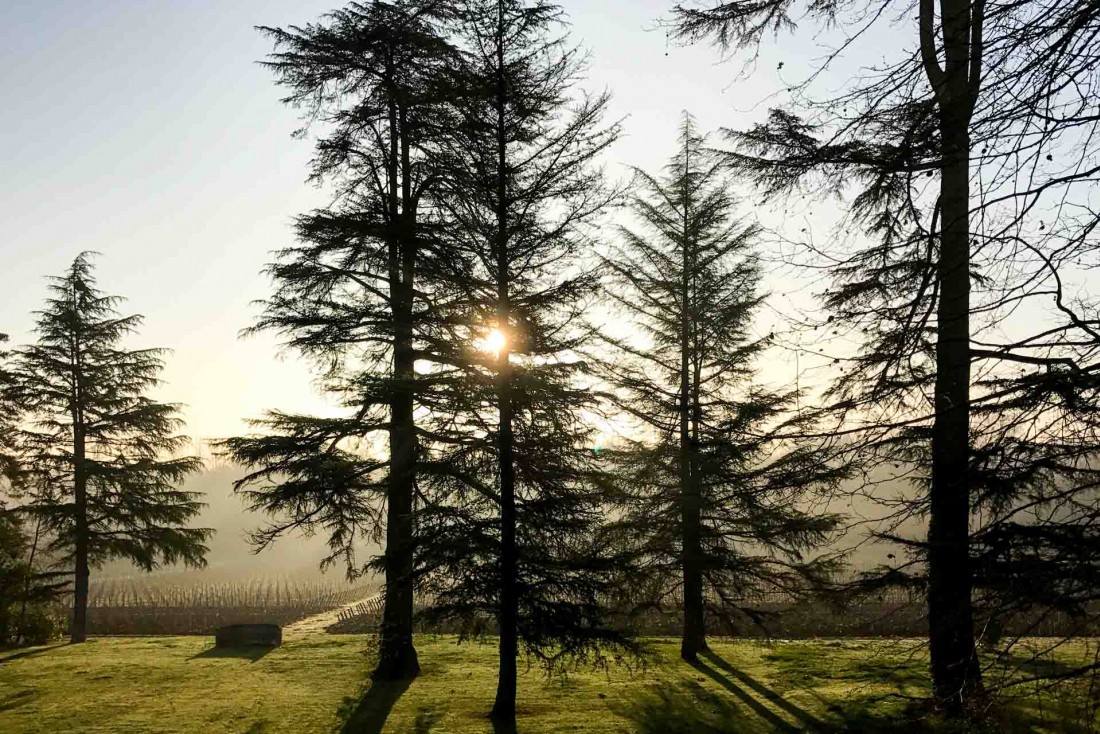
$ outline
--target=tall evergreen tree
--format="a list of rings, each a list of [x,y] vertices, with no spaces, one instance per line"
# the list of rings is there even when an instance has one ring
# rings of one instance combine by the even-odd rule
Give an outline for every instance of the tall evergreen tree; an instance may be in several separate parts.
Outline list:
[[[593,407],[594,395],[580,383],[585,367],[575,353],[584,335],[579,318],[598,286],[587,229],[606,208],[613,195],[603,181],[596,159],[617,138],[618,127],[601,125],[608,97],[579,95],[574,88],[585,62],[561,34],[561,9],[542,1],[482,0],[466,3],[456,31],[463,56],[452,77],[459,120],[440,155],[446,227],[440,235],[466,276],[456,293],[453,352],[439,369],[451,382],[436,409],[456,420],[435,436],[424,508],[418,515],[423,583],[433,602],[432,615],[464,619],[468,632],[480,632],[491,619],[499,634],[499,676],[492,718],[501,726],[514,727],[519,649],[552,667],[564,659],[590,656],[626,640],[607,625],[601,603],[610,588],[612,565],[599,536],[604,488],[585,411]]]
[[[761,616],[742,600],[759,592],[796,589],[833,568],[827,561],[804,562],[802,554],[824,543],[837,521],[832,515],[814,515],[799,509],[799,498],[815,488],[829,488],[844,477],[843,466],[834,466],[820,449],[780,439],[780,434],[805,433],[809,427],[797,416],[784,415],[796,400],[794,391],[772,391],[754,383],[754,363],[767,341],[750,338],[752,319],[761,302],[759,265],[752,247],[759,228],[734,218],[735,201],[718,157],[706,147],[693,119],[685,113],[680,129],[679,148],[659,178],[637,170],[630,209],[646,230],[621,229],[622,244],[609,256],[611,300],[635,327],[635,336],[606,339],[619,358],[604,362],[618,404],[640,429],[612,454],[620,462],[623,503],[621,529],[639,556],[637,587],[641,604],[662,604],[680,594],[683,615],[682,658],[693,662],[706,648],[707,597],[714,599],[710,612],[759,620]]]
[[[834,406],[857,421],[873,459],[901,466],[898,476],[914,478],[918,491],[907,499],[905,516],[927,518],[927,540],[885,533],[913,550],[912,575],[927,582],[933,694],[951,715],[962,715],[984,692],[975,643],[975,602],[986,619],[1054,605],[1082,614],[1100,594],[1095,550],[1100,547],[1100,515],[1095,506],[1096,473],[1091,462],[1100,441],[1092,415],[1098,398],[1095,294],[1070,298],[1071,283],[1082,286],[1095,260],[1095,173],[1100,162],[1095,111],[1100,80],[1100,57],[1095,52],[1100,10],[1094,3],[921,0],[916,6],[885,0],[870,5],[854,2],[808,3],[804,20],[840,29],[843,39],[827,56],[826,67],[872,36],[903,39],[896,55],[847,78],[841,91],[817,96],[812,81],[827,71],[821,67],[803,84],[792,84],[793,108],[772,110],[766,122],[728,137],[737,146],[725,160],[773,197],[814,184],[829,192],[851,195],[851,216],[813,265],[831,270],[836,283],[824,296],[836,327],[862,336],[863,346],[835,382]],[[676,32],[688,40],[711,39],[726,48],[755,48],[770,31],[797,29],[792,0],[739,1],[676,9]],[[868,239],[844,235],[851,223]]]
[[[16,466],[15,443],[15,430],[18,419],[18,407],[14,397],[15,380],[9,364],[10,354],[4,348],[9,337],[5,334],[0,333],[0,482],[14,483]]]
[[[182,423],[176,405],[156,402],[145,393],[158,386],[164,349],[124,349],[122,340],[137,330],[143,317],[117,315],[118,297],[105,295],[96,288],[89,253],[79,255],[63,276],[52,278],[46,308],[38,314],[36,343],[16,350],[13,363],[14,397],[24,418],[16,433],[21,469],[22,511],[40,521],[50,555],[74,566],[74,601],[71,642],[83,642],[87,635],[87,608],[90,569],[109,559],[126,558],[144,570],[178,562],[201,568],[211,530],[185,526],[202,508],[196,495],[176,488],[186,476],[202,467],[199,458],[176,456],[188,439],[176,434]]]
[[[347,409],[343,416],[328,418],[272,412],[254,424],[266,434],[225,441],[227,452],[254,471],[237,483],[254,505],[279,518],[255,537],[262,546],[291,528],[327,531],[332,552],[328,563],[343,559],[350,577],[369,569],[356,559],[355,542],[384,540],[384,555],[373,565],[385,573],[385,599],[376,679],[396,679],[415,675],[419,669],[413,638],[413,514],[420,449],[415,414],[431,380],[416,373],[416,362],[430,356],[432,324],[440,318],[430,299],[437,267],[450,268],[433,250],[426,213],[436,175],[427,154],[447,119],[446,94],[438,83],[453,54],[439,27],[451,11],[446,1],[402,0],[398,2],[352,3],[316,24],[286,29],[262,28],[277,46],[267,65],[290,94],[285,100],[325,127],[312,162],[312,181],[330,184],[337,192],[331,206],[300,216],[295,224],[300,245],[279,252],[279,259],[269,270],[277,288],[255,330],[273,330],[286,337],[286,345],[315,360],[322,370],[321,386]]]

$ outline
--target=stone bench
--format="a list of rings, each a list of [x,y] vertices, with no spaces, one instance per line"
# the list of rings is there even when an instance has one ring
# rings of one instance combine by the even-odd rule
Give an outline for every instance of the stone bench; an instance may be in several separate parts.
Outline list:
[[[215,630],[215,648],[232,648],[261,646],[266,647],[277,647],[281,645],[282,634],[280,625],[274,624],[267,624],[256,623],[252,624],[234,624],[221,627]]]

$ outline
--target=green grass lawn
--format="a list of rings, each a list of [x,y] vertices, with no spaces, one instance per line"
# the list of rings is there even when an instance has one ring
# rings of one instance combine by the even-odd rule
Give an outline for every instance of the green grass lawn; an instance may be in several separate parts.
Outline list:
[[[99,638],[78,646],[59,645],[0,653],[0,732],[230,732],[254,734],[284,732],[423,732],[488,734],[493,731],[487,716],[495,692],[495,646],[463,643],[449,637],[419,637],[417,644],[424,673],[409,684],[369,688],[367,674],[373,662],[369,636],[311,634],[289,638],[282,647],[264,654],[246,651],[213,654],[210,637]],[[518,732],[525,734],[548,732],[710,734],[786,731],[940,731],[931,721],[917,716],[908,697],[926,696],[926,657],[914,643],[890,641],[713,642],[713,652],[698,668],[679,662],[674,641],[653,641],[654,656],[645,669],[578,670],[550,681],[535,667],[521,677]],[[1037,694],[1027,686],[1026,696],[1002,705],[991,731],[1082,731],[1079,694],[1066,683]]]

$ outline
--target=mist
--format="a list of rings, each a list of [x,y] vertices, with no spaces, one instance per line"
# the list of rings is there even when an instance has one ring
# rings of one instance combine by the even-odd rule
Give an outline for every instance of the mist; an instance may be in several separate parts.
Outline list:
[[[187,569],[181,566],[163,567],[154,572],[155,576],[196,582],[288,577],[303,579],[322,577],[329,580],[342,580],[346,569],[340,564],[321,572],[319,566],[327,551],[326,539],[319,535],[308,537],[293,531],[260,552],[249,541],[249,532],[263,526],[271,520],[262,513],[250,511],[244,498],[233,491],[233,483],[245,475],[245,470],[237,466],[215,465],[199,473],[191,476],[180,486],[183,490],[200,494],[205,507],[191,525],[215,529],[215,534],[208,544],[207,565],[205,569]],[[146,574],[128,562],[120,560],[106,564],[96,576],[101,579]],[[378,546],[364,544],[359,550],[362,563],[380,552]]]

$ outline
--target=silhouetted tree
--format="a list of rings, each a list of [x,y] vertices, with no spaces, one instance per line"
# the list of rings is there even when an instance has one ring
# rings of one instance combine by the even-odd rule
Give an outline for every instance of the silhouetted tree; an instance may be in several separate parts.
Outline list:
[[[5,507],[5,499],[15,495],[21,481],[16,440],[16,431],[20,417],[15,392],[15,376],[9,364],[10,354],[7,350],[0,348],[0,646],[23,642],[28,636],[27,614],[29,605],[37,606],[56,597],[66,584],[58,581],[58,574],[43,573],[36,570],[35,559],[38,538],[28,547],[22,519],[16,510]],[[7,346],[7,334],[0,334],[0,347]]]
[[[585,366],[575,352],[584,336],[580,317],[599,283],[587,230],[613,198],[595,162],[618,135],[618,127],[601,124],[608,97],[580,95],[574,88],[585,62],[562,34],[561,9],[548,3],[517,0],[481,0],[464,4],[455,37],[463,53],[451,79],[458,119],[439,154],[445,226],[439,235],[466,274],[453,306],[453,349],[437,369],[451,384],[433,409],[456,420],[436,434],[424,490],[430,493],[417,520],[423,551],[419,561],[434,616],[461,619],[468,633],[484,631],[486,619],[494,620],[499,636],[499,676],[492,716],[502,726],[514,726],[519,648],[552,668],[561,660],[595,655],[626,640],[607,625],[601,603],[609,590],[613,563],[600,539],[605,486],[593,445],[593,427],[586,412],[594,407],[594,394],[582,384]]]
[[[774,109],[766,122],[728,137],[737,147],[724,160],[772,196],[817,184],[825,193],[852,194],[850,214],[815,265],[828,267],[836,278],[825,299],[838,328],[861,337],[862,347],[846,364],[831,394],[835,406],[863,423],[870,456],[900,467],[899,475],[922,489],[892,519],[927,515],[927,541],[883,533],[913,549],[916,579],[926,570],[933,693],[952,715],[961,715],[983,691],[974,633],[976,599],[988,614],[1004,616],[1051,602],[1081,613],[1099,593],[1100,518],[1095,502],[1097,310],[1085,300],[1074,301],[1066,289],[1096,264],[1094,234],[1099,215],[1089,203],[1100,156],[1096,140],[1100,7],[1089,3],[920,0],[915,19],[910,4],[883,1],[808,3],[807,19],[840,29],[842,39],[826,57],[826,66],[874,34],[904,39],[896,56],[849,78],[841,92],[813,96],[812,80],[791,87],[797,109]],[[675,31],[687,40],[710,39],[727,49],[756,47],[766,33],[795,28],[792,0],[722,2],[708,8],[677,7]],[[845,238],[852,224],[860,233]]]
[[[413,641],[413,516],[419,448],[415,412],[429,381],[418,376],[415,365],[431,349],[424,340],[437,314],[429,301],[437,258],[424,215],[436,176],[425,156],[440,126],[446,126],[446,97],[438,78],[453,54],[439,26],[450,10],[447,2],[412,1],[353,3],[306,27],[260,29],[274,39],[276,49],[267,65],[290,93],[284,102],[304,109],[308,120],[326,127],[316,144],[311,179],[335,189],[333,204],[297,218],[298,246],[278,252],[279,260],[268,269],[277,287],[254,331],[273,330],[286,337],[286,345],[314,360],[322,368],[322,389],[337,398],[346,412],[337,418],[272,413],[254,423],[264,434],[223,442],[232,458],[254,470],[236,485],[259,508],[279,518],[254,538],[262,547],[290,528],[327,531],[332,552],[328,564],[343,558],[349,578],[368,570],[355,559],[355,541],[385,539],[385,554],[374,563],[385,573],[385,599],[376,679],[395,679],[415,675],[419,668]]]
[[[20,513],[0,504],[0,647],[15,644],[42,644],[48,640],[55,627],[45,607],[59,598],[66,588],[68,572],[40,571],[36,565],[37,537],[32,540],[28,539]]]
[[[752,319],[761,302],[759,265],[753,248],[759,227],[734,218],[735,201],[718,157],[708,149],[691,116],[684,114],[678,149],[659,178],[637,170],[630,205],[644,232],[621,228],[622,242],[607,259],[613,276],[607,293],[636,329],[635,336],[605,338],[619,358],[604,363],[617,403],[639,427],[613,454],[619,465],[623,506],[620,530],[639,557],[633,582],[641,604],[661,604],[681,593],[683,615],[682,658],[693,662],[705,648],[707,597],[712,598],[711,613],[742,614],[761,621],[750,600],[760,592],[798,589],[808,582],[820,583],[833,566],[829,561],[805,562],[802,554],[823,544],[837,521],[832,515],[814,515],[799,508],[799,500],[814,487],[828,488],[846,475],[808,442],[781,441],[777,436],[811,428],[787,413],[796,401],[794,391],[772,391],[754,383],[754,362],[767,343],[750,337]]]
[[[195,494],[176,489],[181,480],[202,466],[198,458],[174,456],[188,441],[175,433],[181,426],[177,405],[156,402],[145,394],[158,385],[164,349],[128,350],[120,343],[141,325],[142,316],[119,316],[115,310],[119,297],[103,295],[95,286],[89,253],[78,256],[64,275],[51,279],[51,296],[37,318],[37,343],[17,349],[13,359],[14,397],[23,418],[16,432],[20,466],[19,496],[23,513],[40,523],[51,557],[74,565],[74,603],[71,639],[74,644],[86,640],[89,569],[109,559],[126,558],[144,570],[178,562],[201,568],[210,530],[184,527],[202,508]]]
[[[11,483],[15,481],[16,460],[15,429],[18,418],[18,407],[14,397],[15,380],[9,364],[10,354],[3,348],[9,339],[8,335],[0,333],[0,482]]]

